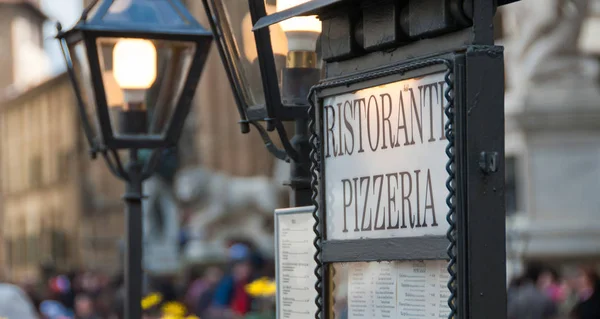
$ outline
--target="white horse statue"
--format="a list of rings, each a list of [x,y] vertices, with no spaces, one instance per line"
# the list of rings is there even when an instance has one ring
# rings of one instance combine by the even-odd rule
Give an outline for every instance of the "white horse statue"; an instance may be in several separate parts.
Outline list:
[[[224,251],[225,243],[229,238],[245,238],[257,246],[263,254],[272,255],[274,250],[272,222],[274,210],[281,207],[284,188],[282,181],[289,171],[289,164],[279,161],[276,167],[274,177],[261,176],[249,177],[237,177],[207,170],[201,167],[180,170],[175,180],[175,193],[182,202],[194,204],[194,211],[188,227],[192,237],[186,248],[186,257],[193,260],[209,258],[205,255],[217,254]]]

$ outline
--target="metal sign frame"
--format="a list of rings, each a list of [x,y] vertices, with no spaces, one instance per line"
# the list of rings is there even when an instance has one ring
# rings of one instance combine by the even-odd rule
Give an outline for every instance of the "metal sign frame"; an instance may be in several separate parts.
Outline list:
[[[450,276],[448,287],[451,294],[448,303],[450,310],[449,318],[478,318],[501,319],[506,318],[505,264],[504,175],[504,122],[503,57],[502,48],[494,46],[466,46],[456,50],[424,58],[411,60],[370,71],[325,81],[313,88],[311,98],[311,143],[313,150],[311,157],[311,167],[316,240],[317,305],[319,309],[314,318],[331,319],[332,298],[328,296],[331,286],[329,264],[336,262],[391,261],[423,259],[447,259]],[[327,239],[325,232],[326,215],[324,150],[322,121],[323,117],[323,98],[439,72],[445,72],[445,80],[447,85],[445,113],[447,117],[445,132],[448,143],[445,154],[448,158],[446,169],[448,176],[446,187],[447,220],[450,225],[446,236],[350,240],[336,241]]]

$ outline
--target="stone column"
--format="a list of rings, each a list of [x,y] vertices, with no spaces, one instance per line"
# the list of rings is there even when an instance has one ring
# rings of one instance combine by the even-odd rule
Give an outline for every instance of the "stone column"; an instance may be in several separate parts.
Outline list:
[[[521,198],[517,214],[509,228],[520,241],[519,246],[524,259],[548,258],[561,261],[567,258],[600,257],[600,222],[598,218],[600,203],[600,100],[600,89],[598,85],[599,64],[597,59],[581,53],[579,39],[582,25],[589,12],[590,0],[526,0],[506,7],[504,13],[509,22],[505,24],[510,30],[512,36],[505,40],[507,51],[507,155],[517,156],[519,163],[519,185]]]

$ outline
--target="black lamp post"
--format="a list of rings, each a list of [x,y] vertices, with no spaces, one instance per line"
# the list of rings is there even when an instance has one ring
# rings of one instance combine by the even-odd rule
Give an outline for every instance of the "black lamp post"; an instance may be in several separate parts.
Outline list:
[[[267,14],[270,8],[281,12],[309,0],[257,0],[240,1],[236,0],[203,0],[213,33],[217,39],[218,48],[237,102],[242,133],[249,133],[251,125],[255,127],[263,139],[268,150],[278,159],[292,162],[291,178],[289,183],[292,189],[291,206],[311,206],[308,118],[309,105],[307,99],[310,88],[319,81],[321,72],[317,52],[317,42],[321,32],[321,22],[314,17],[300,17],[288,20],[275,26],[252,33],[250,26],[243,28],[238,18],[232,13],[248,11],[253,25]],[[290,141],[283,124],[289,121],[295,121],[295,135]],[[284,149],[277,149],[266,131],[276,131]],[[266,128],[262,126],[261,122],[265,122]]]
[[[125,275],[127,296],[125,318],[132,319],[141,319],[142,274],[142,182],[151,176],[163,153],[169,149],[176,147],[202,71],[212,39],[212,34],[204,29],[178,0],[95,0],[83,13],[80,20],[71,30],[63,31],[59,23],[57,36],[61,45],[78,104],[84,131],[91,148],[92,159],[98,154],[102,155],[112,172],[128,184],[124,198],[127,206],[126,231],[127,237]],[[120,157],[120,150],[129,150],[129,161],[124,164]],[[145,161],[139,158],[139,151],[151,151],[149,159]]]

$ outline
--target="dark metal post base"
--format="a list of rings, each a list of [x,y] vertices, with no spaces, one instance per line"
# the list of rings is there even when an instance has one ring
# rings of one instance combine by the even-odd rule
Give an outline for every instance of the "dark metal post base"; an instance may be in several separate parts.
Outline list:
[[[125,286],[126,290],[125,311],[125,319],[141,319],[142,315],[141,303],[142,297],[142,276],[143,272],[142,265],[143,251],[142,240],[143,235],[142,204],[143,195],[142,193],[143,171],[143,165],[138,162],[137,150],[130,150],[130,160],[127,166],[128,179],[126,188],[126,192],[123,198],[126,204],[126,233],[127,239],[125,253]]]
[[[309,143],[308,124],[308,120],[304,119],[297,119],[295,123],[295,136],[292,138],[291,143],[298,153],[299,156],[298,161],[292,161],[291,165],[290,180],[291,193],[290,194],[290,207],[299,207],[312,205],[311,194],[312,196],[312,191],[310,187],[311,178],[310,171],[310,154],[311,148]]]
[[[310,135],[308,131],[308,119],[304,118],[299,118],[295,120],[295,134],[290,142],[298,154],[298,159],[291,162],[291,171],[289,185],[291,187],[290,198],[290,207],[297,207],[313,205],[311,198],[312,192],[310,186],[311,179],[310,170],[310,155],[311,147],[309,141]],[[282,84],[283,100],[286,105],[308,105],[307,97],[311,86],[318,82],[320,75],[319,69],[315,68],[284,68],[283,73]]]

